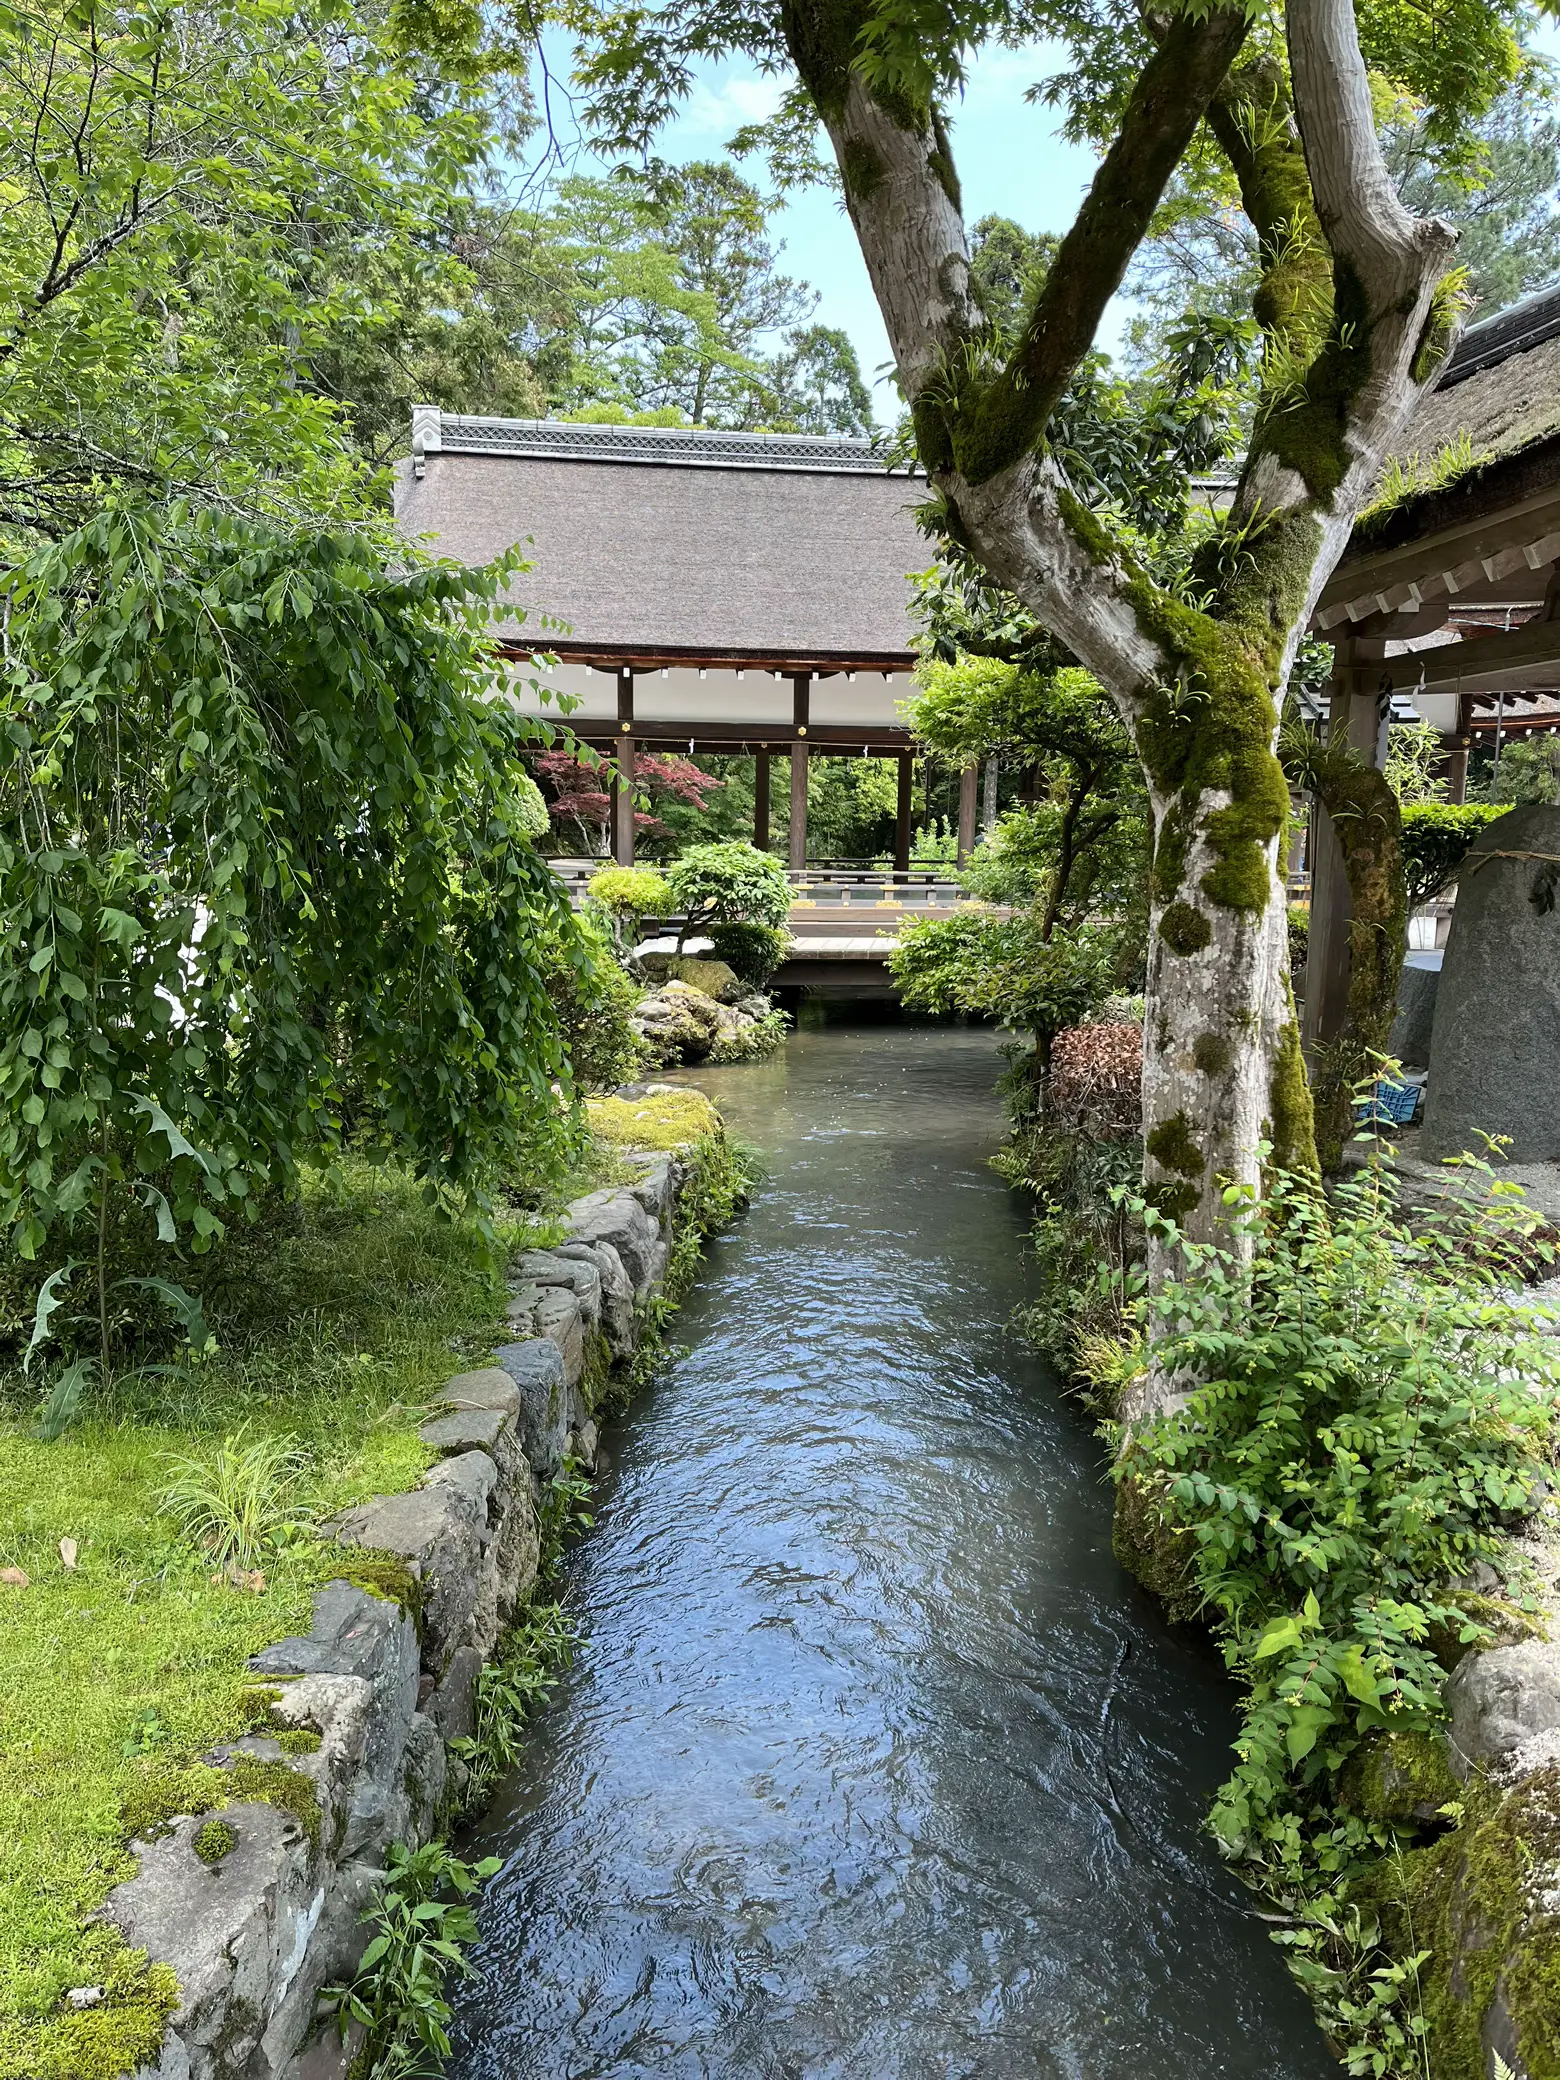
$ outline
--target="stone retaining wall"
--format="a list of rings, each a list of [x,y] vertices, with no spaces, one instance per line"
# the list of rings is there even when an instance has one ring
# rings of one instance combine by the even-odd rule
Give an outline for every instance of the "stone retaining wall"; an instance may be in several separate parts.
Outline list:
[[[441,1455],[417,1491],[369,1500],[332,1526],[345,1549],[342,1576],[317,1592],[309,1635],[279,1641],[250,1662],[276,1731],[247,1736],[206,1759],[290,1766],[311,1789],[293,1811],[274,1803],[233,1803],[220,1810],[233,1845],[210,1864],[195,1849],[209,1815],[184,1815],[136,1846],[139,1871],[111,1894],[104,1911],[132,1944],[173,1968],[182,1992],[157,2066],[141,2069],[148,2080],[338,2080],[354,2049],[315,2021],[320,1988],[351,1977],[369,1937],[360,1917],[373,1898],[388,1845],[428,1841],[460,1763],[446,1744],[472,1732],[478,1676],[509,1618],[528,1601],[539,1567],[539,1499],[569,1454],[595,1468],[597,1398],[611,1366],[632,1358],[646,1311],[665,1272],[687,1171],[674,1155],[630,1156],[638,1181],[581,1198],[566,1209],[564,1241],[516,1261],[508,1313],[518,1339],[500,1348],[496,1366],[452,1377],[418,1434]],[[319,1738],[312,1753],[288,1733]]]

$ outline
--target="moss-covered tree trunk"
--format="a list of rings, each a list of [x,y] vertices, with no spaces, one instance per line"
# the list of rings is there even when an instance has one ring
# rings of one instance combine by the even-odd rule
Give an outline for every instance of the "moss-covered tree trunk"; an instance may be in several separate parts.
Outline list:
[[[1226,1233],[1225,1181],[1256,1187],[1265,1141],[1288,1163],[1314,1162],[1312,1118],[1287,978],[1286,911],[1278,855],[1287,824],[1287,790],[1276,754],[1279,700],[1304,629],[1408,410],[1438,368],[1455,330],[1456,300],[1441,288],[1455,234],[1402,208],[1380,154],[1351,0],[1287,0],[1287,61],[1266,46],[1246,56],[1247,14],[1233,5],[1158,17],[1157,45],[1124,105],[1119,128],[1012,353],[1000,352],[971,291],[969,256],[948,137],[921,68],[886,46],[861,0],[786,0],[782,16],[791,53],[827,127],[915,423],[920,453],[957,535],[1096,676],[1117,704],[1141,756],[1157,820],[1144,1090],[1148,1193],[1195,1238]],[[1255,309],[1266,339],[1264,389],[1236,499],[1184,592],[1165,591],[1076,492],[1046,444],[1047,425],[1183,154],[1204,120],[1232,165],[1260,245],[1263,278]],[[1156,1247],[1155,1276],[1174,1268],[1174,1247]]]

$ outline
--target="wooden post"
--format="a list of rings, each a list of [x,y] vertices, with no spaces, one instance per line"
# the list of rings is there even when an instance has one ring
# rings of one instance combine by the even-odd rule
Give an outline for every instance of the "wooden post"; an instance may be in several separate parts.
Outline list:
[[[975,846],[979,766],[970,763],[961,770],[960,780],[957,848],[957,861],[960,868],[966,863]]]
[[[614,857],[619,865],[632,866],[634,862],[634,806],[635,748],[633,736],[634,676],[632,668],[620,667],[617,677],[617,705],[618,733],[615,783],[612,792],[614,815]]]
[[[1311,854],[1311,902],[1306,972],[1303,1041],[1308,1050],[1335,1037],[1345,1022],[1351,968],[1349,934],[1352,906],[1342,852],[1330,819],[1319,802],[1315,805]],[[1379,768],[1384,767],[1386,747],[1386,696],[1379,691],[1380,663],[1361,665],[1352,640],[1337,644],[1331,690],[1329,737],[1346,736],[1353,748]]]
[[[912,816],[913,756],[907,752],[898,754],[897,792],[894,860],[895,871],[902,874],[908,872],[911,846]]]
[[[809,723],[811,674],[798,672],[793,678],[795,740],[791,749],[789,864],[792,870],[805,869],[807,852],[808,766],[809,748],[807,738]]]
[[[981,811],[982,834],[988,839],[996,826],[998,811],[998,789],[999,767],[997,758],[993,756],[986,761],[983,770],[983,787]]]
[[[1471,722],[1473,701],[1470,695],[1460,695],[1458,699],[1456,727],[1454,734],[1442,739],[1446,755],[1446,777],[1448,784],[1448,801],[1452,804],[1461,805],[1466,803],[1468,765],[1471,746]]]
[[[766,749],[755,754],[754,806],[754,847],[761,851],[768,850],[770,841],[770,756]]]

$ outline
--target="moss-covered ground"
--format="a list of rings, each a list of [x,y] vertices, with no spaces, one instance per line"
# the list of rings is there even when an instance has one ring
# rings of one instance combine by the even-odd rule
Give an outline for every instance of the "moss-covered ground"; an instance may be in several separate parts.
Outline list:
[[[11,2080],[107,2080],[155,2052],[172,1987],[87,1917],[132,1869],[129,1828],[157,1803],[161,1783],[252,1722],[244,1668],[250,1653],[308,1624],[312,1588],[340,1566],[304,1526],[267,1550],[259,1574],[236,1586],[158,1509],[171,1455],[200,1459],[236,1431],[296,1439],[302,1466],[293,1502],[300,1520],[415,1483],[430,1458],[415,1432],[423,1408],[449,1373],[486,1358],[499,1336],[504,1293],[496,1256],[471,1221],[437,1218],[409,1181],[362,1167],[315,1186],[286,1218],[241,1239],[208,1283],[208,1313],[220,1346],[208,1362],[122,1383],[51,1444],[34,1435],[37,1388],[14,1366],[0,1381],[0,1567],[24,1575],[0,1583],[0,1984],[0,2077]],[[69,1988],[105,1987],[105,2001],[78,2014],[62,2004]],[[501,1242],[519,1242],[530,1227],[517,1222]]]
[[[219,1346],[207,1361],[123,1376],[53,1443],[36,1435],[39,1384],[19,1368],[38,1273],[0,1282],[0,1331],[12,1344],[0,1367],[0,1790],[0,2080],[111,2080],[155,2056],[176,1991],[171,1978],[90,1917],[133,1866],[132,1835],[175,1811],[219,1811],[224,1798],[269,1798],[311,1821],[311,1787],[283,1762],[240,1767],[241,1780],[202,1763],[204,1752],[264,1721],[264,1694],[245,1673],[249,1655],[308,1624],[313,1588],[342,1569],[340,1551],[313,1535],[310,1524],[361,1499],[414,1486],[432,1457],[415,1433],[430,1401],[450,1373],[486,1362],[505,1336],[503,1261],[516,1248],[552,1239],[556,1210],[570,1198],[635,1174],[625,1149],[695,1147],[692,1226],[725,1216],[739,1187],[714,1109],[697,1090],[642,1099],[590,1101],[591,1140],[573,1173],[486,1238],[474,1219],[439,1216],[407,1177],[350,1163],[211,1261],[160,1272],[198,1284]],[[273,1436],[297,1446],[299,1476],[260,1569],[223,1574],[159,1506],[173,1458],[202,1460],[238,1431],[250,1442]],[[215,1861],[223,1848],[223,1823],[213,1817],[199,1840]],[[73,2011],[64,1995],[81,1987],[104,1989],[98,2005]],[[367,1563],[352,1575],[385,1592]]]

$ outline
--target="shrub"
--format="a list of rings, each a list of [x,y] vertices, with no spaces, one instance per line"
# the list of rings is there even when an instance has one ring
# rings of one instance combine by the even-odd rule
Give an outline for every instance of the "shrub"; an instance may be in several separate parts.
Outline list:
[[[637,926],[645,917],[670,915],[674,907],[670,885],[664,875],[653,869],[612,866],[605,868],[592,877],[587,889],[588,900],[614,918],[631,922]]]
[[[1098,1024],[1063,1031],[1053,1043],[1046,1092],[1046,1110],[1056,1121],[1076,1130],[1089,1129],[1098,1134],[1125,1135],[1141,1131],[1142,1030],[1140,1024]]]
[[[911,924],[901,930],[889,962],[905,1004],[939,1013],[962,1012],[992,1017],[1008,1026],[1037,1034],[1043,1067],[1054,1034],[1085,1019],[1102,1002],[1110,986],[1116,941],[1110,932],[1086,928],[1045,937],[1041,920],[1033,910],[1005,918],[981,912]]]
[[[585,1093],[609,1090],[632,1078],[646,1065],[646,1053],[628,1023],[641,991],[619,963],[601,930],[588,916],[583,916],[544,951],[541,964],[576,1086]]]
[[[713,923],[709,932],[715,957],[725,962],[741,982],[755,990],[762,990],[775,970],[785,958],[790,942],[789,934],[783,926],[747,921]]]
[[[785,869],[775,856],[740,841],[694,846],[672,866],[668,878],[675,908],[685,914],[684,940],[716,924],[751,923],[780,927],[785,923],[790,911],[791,889]]]
[[[1248,1689],[1237,1769],[1218,1800],[1214,1825],[1229,1851],[1260,1864],[1293,1854],[1296,1809],[1330,1826],[1330,1782],[1370,1730],[1427,1729],[1439,1716],[1441,1679],[1431,1634],[1478,1637],[1449,1585],[1499,1554],[1504,1527],[1529,1509],[1544,1475],[1545,1444],[1560,1397],[1560,1355],[1515,1312],[1489,1302],[1531,1253],[1532,1218],[1500,1194],[1415,1230],[1396,1219],[1389,1171],[1375,1165],[1324,1201],[1312,1180],[1278,1173],[1265,1201],[1235,1214],[1257,1244],[1249,1264],[1228,1249],[1180,1242],[1188,1272],[1151,1302],[1159,1369],[1201,1381],[1184,1407],[1141,1433],[1119,1466],[1156,1477],[1184,1542],[1198,1593],[1223,1630],[1226,1658]]]
[[[1419,802],[1406,805],[1402,811],[1402,850],[1409,915],[1422,908],[1447,886],[1480,831],[1507,811],[1505,806],[1469,803],[1457,805],[1435,802]]]
[[[566,1129],[555,1087],[568,1068],[539,952],[573,929],[560,888],[529,842],[534,805],[517,783],[519,748],[539,727],[490,697],[496,670],[481,633],[511,563],[481,573],[434,565],[393,568],[367,535],[280,527],[176,509],[132,515],[115,509],[6,570],[0,590],[7,631],[0,699],[0,1220],[24,1258],[59,1245],[60,1230],[106,1235],[130,1217],[149,1238],[202,1252],[267,1189],[293,1189],[300,1159],[340,1147],[347,1092],[366,1142],[400,1153],[433,1188],[479,1189],[496,1168],[561,1152]]]

